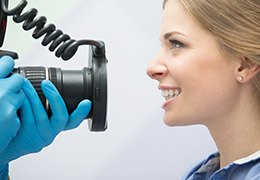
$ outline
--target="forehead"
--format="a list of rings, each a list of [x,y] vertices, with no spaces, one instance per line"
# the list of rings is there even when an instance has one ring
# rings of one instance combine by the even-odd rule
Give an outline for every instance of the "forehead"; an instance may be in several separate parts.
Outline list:
[[[185,31],[189,26],[192,22],[191,23],[191,18],[184,6],[183,6],[179,0],[171,0],[167,2],[165,7],[163,11],[163,16],[161,30],[162,34],[164,32],[171,31],[173,28],[177,30],[177,29],[180,30]]]
[[[215,47],[219,47],[218,42],[214,36],[210,33],[201,27],[191,14],[190,14],[180,1],[181,0],[168,0],[163,11],[163,16],[160,35],[160,40],[166,40],[166,41],[170,38],[169,33],[172,37],[173,36],[180,33],[184,35],[183,37],[182,35],[182,40],[184,40],[190,44],[192,44],[192,47],[199,47],[204,45],[207,44],[207,48],[211,48],[215,49]]]
[[[195,37],[196,33],[198,35],[202,33],[204,31],[193,18],[179,0],[169,0],[165,5],[165,7],[163,11],[163,15],[161,27],[161,35],[159,36],[163,37],[166,33],[176,31],[186,35],[189,37]]]

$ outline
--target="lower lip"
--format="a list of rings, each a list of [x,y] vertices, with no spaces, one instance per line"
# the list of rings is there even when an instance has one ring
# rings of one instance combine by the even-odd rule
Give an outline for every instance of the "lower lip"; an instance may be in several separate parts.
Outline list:
[[[165,102],[162,106],[163,109],[165,109],[171,104],[175,101],[176,97],[174,97],[170,99]]]

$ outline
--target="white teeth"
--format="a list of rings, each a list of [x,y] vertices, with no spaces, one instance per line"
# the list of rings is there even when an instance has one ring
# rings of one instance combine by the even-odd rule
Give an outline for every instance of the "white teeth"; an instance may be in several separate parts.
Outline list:
[[[166,90],[162,90],[162,95],[163,97],[167,97],[168,95],[168,91]]]
[[[176,96],[180,94],[180,90],[178,89],[177,88],[174,92]]]
[[[168,96],[172,96],[171,97],[175,95],[176,93],[172,90],[168,90]]]
[[[179,89],[175,89],[175,90],[170,89],[168,90],[162,90],[162,96],[168,99],[170,98],[174,98],[172,97],[179,95],[181,93]]]

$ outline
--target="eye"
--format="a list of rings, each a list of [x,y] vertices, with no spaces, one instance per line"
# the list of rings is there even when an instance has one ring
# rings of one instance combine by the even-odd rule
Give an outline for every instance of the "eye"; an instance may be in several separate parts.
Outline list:
[[[180,49],[185,47],[185,45],[181,42],[175,39],[171,39],[169,40],[171,47],[171,49]]]

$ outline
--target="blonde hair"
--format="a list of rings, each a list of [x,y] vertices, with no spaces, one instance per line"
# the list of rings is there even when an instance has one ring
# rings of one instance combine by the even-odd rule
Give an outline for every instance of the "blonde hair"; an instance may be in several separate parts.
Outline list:
[[[242,55],[256,64],[260,65],[260,0],[180,0],[185,7],[194,18],[195,18],[202,28],[214,35],[227,50],[238,53]],[[260,73],[254,78],[256,87],[260,95]],[[168,0],[163,0],[163,7],[164,8]]]

